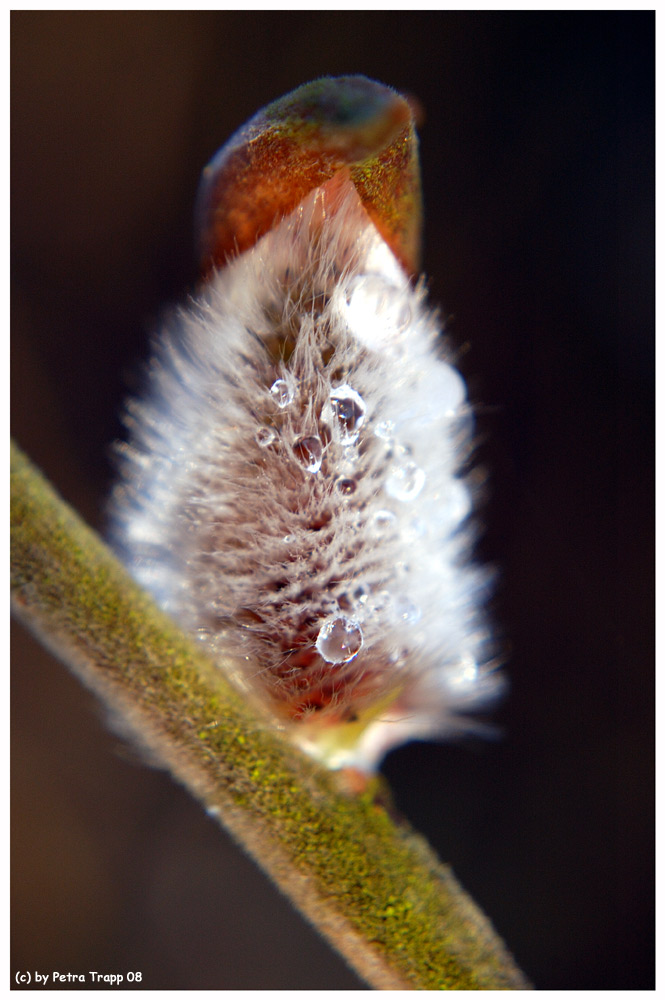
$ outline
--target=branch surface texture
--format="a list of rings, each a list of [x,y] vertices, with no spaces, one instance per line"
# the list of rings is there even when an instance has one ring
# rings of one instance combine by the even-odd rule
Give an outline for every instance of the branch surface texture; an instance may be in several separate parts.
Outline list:
[[[11,584],[13,612],[124,721],[138,739],[228,829],[294,903],[369,984],[378,989],[518,989],[530,987],[488,921],[424,841],[403,822],[396,824],[370,791],[356,796],[341,792],[336,774],[325,772],[263,723],[224,677],[131,580],[110,551],[53,490],[17,447],[11,449]]]

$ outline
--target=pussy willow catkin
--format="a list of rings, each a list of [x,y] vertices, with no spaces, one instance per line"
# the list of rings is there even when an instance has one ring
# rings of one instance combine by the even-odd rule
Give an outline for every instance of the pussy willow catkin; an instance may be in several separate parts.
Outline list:
[[[329,765],[372,770],[389,747],[411,738],[453,733],[468,726],[463,713],[489,702],[501,684],[489,661],[488,633],[481,612],[488,576],[470,560],[472,491],[460,472],[470,448],[471,414],[463,380],[446,355],[437,318],[426,306],[423,286],[411,280],[417,267],[420,215],[417,145],[410,105],[395,92],[362,76],[314,81],[270,105],[236,133],[205,171],[199,203],[204,281],[192,302],[174,317],[155,346],[146,399],[128,404],[130,443],[122,446],[122,478],[113,497],[114,534],[132,572],[182,626],[197,636],[272,722],[309,752]]]

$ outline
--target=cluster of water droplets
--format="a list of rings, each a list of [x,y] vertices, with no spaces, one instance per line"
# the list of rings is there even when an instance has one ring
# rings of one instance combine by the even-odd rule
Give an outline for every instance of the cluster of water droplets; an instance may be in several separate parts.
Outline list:
[[[296,383],[291,379],[279,378],[274,381],[269,390],[270,397],[279,410],[284,410],[291,405],[296,396]],[[278,431],[272,426],[264,425],[259,427],[255,434],[255,440],[259,447],[266,449],[278,442],[279,438]]]
[[[356,446],[366,417],[366,403],[360,394],[347,383],[330,390],[328,398],[323,406],[320,419],[327,426],[330,438],[342,448],[342,464],[353,466],[358,458]],[[315,433],[295,438],[292,444],[294,455],[300,466],[312,475],[316,475],[322,467],[324,448],[322,437]],[[275,380],[269,390],[270,397],[280,410],[287,410],[297,397],[297,383],[289,376]],[[267,448],[278,440],[279,435],[272,426],[261,426],[254,437],[261,448]],[[341,497],[348,497],[355,493],[357,484],[352,475],[340,475],[336,481],[336,488]]]
[[[414,386],[407,381],[396,412],[373,423],[363,395],[347,381],[331,388],[320,410],[321,432],[295,436],[291,443],[292,455],[305,472],[315,477],[322,469],[325,451],[332,446],[336,451],[334,493],[342,503],[351,503],[358,490],[357,468],[363,444],[362,437],[369,424],[377,447],[383,448],[381,489],[385,500],[374,503],[361,516],[364,532],[384,544],[392,539],[418,546],[424,544],[433,526],[429,514],[409,516],[408,507],[427,490],[428,472],[416,461],[418,449],[414,447],[424,430],[437,422],[457,416],[465,401],[465,385],[459,373],[449,364],[437,363],[421,372]],[[367,637],[363,633],[368,621],[398,628],[417,625],[422,617],[421,607],[409,597],[409,570],[401,576],[396,572],[392,582],[361,584],[341,595],[330,609],[320,608],[326,616],[319,629],[315,644],[319,655],[330,664],[348,663],[358,655]],[[364,346],[383,355],[399,356],[405,347],[404,332],[415,319],[405,290],[379,273],[368,273],[356,276],[345,289],[337,308],[350,333]],[[461,480],[452,477],[443,499],[436,492],[435,476],[428,502],[429,511],[438,506],[441,522],[460,523],[470,511],[469,492]],[[288,372],[271,384],[269,394],[278,412],[287,410],[298,397],[298,381]],[[255,437],[260,447],[267,448],[279,441],[279,432],[272,426],[261,426]],[[283,540],[290,543],[295,536],[287,535]]]

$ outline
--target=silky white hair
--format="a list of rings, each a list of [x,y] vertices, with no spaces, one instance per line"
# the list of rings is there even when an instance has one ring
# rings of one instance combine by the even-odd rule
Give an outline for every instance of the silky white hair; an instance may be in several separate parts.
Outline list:
[[[122,446],[122,477],[112,500],[114,537],[131,570],[170,615],[199,639],[278,726],[327,765],[374,769],[388,748],[411,738],[454,733],[467,725],[459,714],[488,703],[502,684],[490,661],[489,635],[481,613],[489,578],[470,558],[472,490],[460,472],[469,455],[472,418],[462,377],[446,358],[437,317],[425,307],[423,285],[413,288],[348,182],[333,190],[316,189],[297,210],[212,277],[158,341],[150,366],[147,399],[128,404],[129,444]]]

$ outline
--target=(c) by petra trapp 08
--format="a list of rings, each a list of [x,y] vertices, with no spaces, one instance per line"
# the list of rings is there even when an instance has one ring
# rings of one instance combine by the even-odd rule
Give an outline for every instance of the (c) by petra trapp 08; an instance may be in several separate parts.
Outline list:
[[[450,360],[437,316],[426,304],[423,282],[417,279],[421,213],[417,141],[410,103],[388,87],[359,76],[317,79],[264,108],[232,137],[204,171],[198,205],[203,279],[190,303],[168,319],[153,352],[145,397],[127,404],[128,443],[121,445],[121,476],[112,500],[114,540],[134,575],[174,619],[195,636],[271,721],[309,753],[329,766],[373,770],[390,747],[413,738],[454,734],[470,726],[468,711],[489,704],[503,684],[490,659],[490,638],[482,611],[490,576],[471,559],[472,490],[463,472],[470,450],[472,415],[463,379]]]

